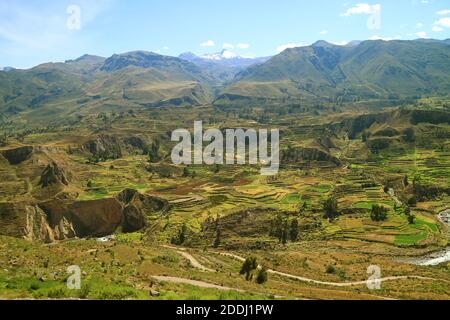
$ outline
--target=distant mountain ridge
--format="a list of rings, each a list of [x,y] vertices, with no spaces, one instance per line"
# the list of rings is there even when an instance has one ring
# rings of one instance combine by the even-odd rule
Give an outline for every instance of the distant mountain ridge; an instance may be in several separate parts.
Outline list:
[[[13,70],[9,72],[0,72],[0,113],[13,115],[32,110],[26,115],[31,118],[63,115],[83,110],[88,113],[90,108],[99,109],[104,105],[131,106],[154,106],[175,105],[179,106],[204,104],[212,100],[212,95],[210,87],[214,79],[193,63],[174,57],[164,56],[149,52],[141,51],[135,51],[105,58],[91,55],[86,55],[74,60],[69,60],[63,63],[46,63],[27,70]]]
[[[450,40],[419,39],[412,41],[356,41],[342,46],[320,41],[308,46],[288,49],[273,57],[255,58],[240,57],[228,51],[203,56],[187,53],[174,57],[143,51],[135,51],[111,56],[107,58],[91,55],[86,55],[61,63],[46,63],[27,70],[9,69],[0,72],[0,114],[13,116],[22,115],[29,120],[76,116],[108,110],[120,110],[138,107],[188,106],[214,103],[218,106],[260,104],[290,104],[310,100],[336,103],[381,100],[415,99],[426,96],[448,96],[450,91]]]
[[[193,63],[203,69],[221,82],[231,81],[237,74],[250,66],[263,63],[270,59],[270,57],[263,57],[253,58],[240,56],[232,51],[227,50],[223,50],[220,52],[198,56],[190,52],[181,54],[179,58]]]
[[[338,46],[324,41],[319,41],[310,46],[288,49],[263,64],[249,67],[235,78],[232,84],[225,88],[217,101],[221,104],[233,103],[242,99],[246,101],[254,98],[258,100],[265,98],[274,100],[293,101],[306,98],[317,99],[326,99],[330,101],[356,101],[366,99],[390,99],[415,98],[425,95],[447,95],[450,91],[450,47],[448,41],[378,41],[364,41],[357,45]]]

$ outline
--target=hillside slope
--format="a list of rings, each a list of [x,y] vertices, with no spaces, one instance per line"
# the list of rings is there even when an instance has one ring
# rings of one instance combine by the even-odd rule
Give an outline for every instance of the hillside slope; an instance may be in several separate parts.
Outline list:
[[[447,95],[450,90],[450,47],[446,41],[365,41],[355,46],[339,46],[320,41],[311,46],[288,49],[261,65],[251,67],[237,76],[234,82],[224,90],[216,103],[223,104],[235,100],[254,98],[274,100],[295,101],[306,98],[325,99],[331,101],[354,101],[370,99],[395,99],[414,98],[430,95]]]

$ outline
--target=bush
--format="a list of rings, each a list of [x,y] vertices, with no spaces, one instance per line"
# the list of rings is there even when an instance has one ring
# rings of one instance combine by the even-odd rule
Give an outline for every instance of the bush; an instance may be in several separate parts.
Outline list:
[[[408,219],[408,223],[412,225],[413,224],[415,223],[415,216],[410,214],[407,219]]]
[[[250,281],[251,280],[253,276],[252,272],[258,267],[256,258],[252,257],[248,257],[244,262],[241,268],[240,273],[241,275],[245,275],[245,279],[248,281]]]
[[[371,213],[371,217],[372,221],[378,222],[387,220],[387,215],[388,209],[382,206],[377,205],[373,205],[372,208]]]
[[[412,207],[415,207],[417,204],[417,200],[415,196],[412,196],[412,197],[408,199],[408,205]]]
[[[332,220],[338,216],[339,215],[338,202],[336,198],[334,197],[330,197],[325,201],[323,205],[323,209],[325,212],[326,217],[331,220]]]
[[[264,284],[268,279],[267,269],[266,267],[262,267],[258,272],[257,274],[256,281],[259,284]]]
[[[326,273],[331,274],[335,274],[336,272],[336,270],[334,266],[330,265],[329,264],[326,268]]]
[[[80,299],[87,299],[91,290],[91,286],[89,284],[85,283],[83,283],[79,292],[79,295]]]

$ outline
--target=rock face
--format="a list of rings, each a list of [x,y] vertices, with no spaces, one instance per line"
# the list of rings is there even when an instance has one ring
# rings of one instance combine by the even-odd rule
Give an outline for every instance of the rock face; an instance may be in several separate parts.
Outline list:
[[[0,235],[22,238],[32,241],[38,240],[48,242],[73,238],[100,237],[111,235],[121,228],[123,232],[136,232],[146,227],[147,214],[161,212],[169,207],[167,201],[148,195],[141,194],[135,190],[127,189],[122,192],[115,198],[86,201],[75,201],[63,199],[54,199],[36,204],[16,203],[0,203]]]
[[[101,160],[113,159],[117,159],[122,157],[122,152],[119,141],[116,136],[103,135],[99,135],[96,139],[86,142],[82,147],[82,149],[90,153],[95,157]]]
[[[63,184],[67,186],[69,183],[65,173],[63,169],[60,167],[54,162],[52,162],[45,168],[41,176],[40,185],[44,188],[45,188],[51,185],[60,183]]]
[[[103,237],[113,234],[120,225],[123,219],[122,206],[116,199],[100,199],[102,200],[82,201],[72,202],[61,200],[53,200],[39,204],[47,216],[47,220],[50,226],[54,231],[56,240],[60,240],[75,237]]]
[[[3,235],[27,239],[32,241],[37,240],[41,240],[46,242],[50,242],[54,240],[53,233],[47,221],[45,213],[37,206],[23,203],[0,203],[0,234]]]
[[[123,143],[127,149],[137,149],[145,153],[148,151],[148,147],[145,141],[141,138],[137,136],[129,136],[131,137],[126,137],[122,139]]]
[[[333,164],[339,166],[341,163],[339,159],[333,156],[328,153],[317,148],[293,148],[288,150],[283,151],[281,155],[282,162],[287,162],[312,161],[317,161],[328,162]]]
[[[149,213],[162,211],[163,209],[168,207],[168,203],[162,199],[146,195],[141,194],[135,190],[131,189],[126,189],[117,196],[117,200],[121,202],[124,206],[123,213],[122,232],[134,232],[143,229],[147,223],[147,214]]]
[[[75,202],[69,206],[69,212],[70,212],[75,231],[79,237],[85,237],[90,236],[99,237],[104,237],[113,234],[120,225],[121,225],[123,216],[122,205],[115,199],[102,199],[99,200]]]
[[[13,165],[17,165],[30,158],[34,150],[34,148],[30,146],[23,146],[25,147],[21,147],[13,149],[1,151],[1,153],[5,159],[7,159],[10,164]]]

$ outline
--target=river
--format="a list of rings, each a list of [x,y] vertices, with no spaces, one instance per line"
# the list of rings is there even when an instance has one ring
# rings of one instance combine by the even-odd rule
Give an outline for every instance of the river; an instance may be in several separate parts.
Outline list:
[[[450,261],[450,245],[448,247],[442,250],[426,256],[412,260],[410,262],[417,265],[426,266],[434,266]],[[448,226],[450,230],[450,209],[441,212],[438,216],[440,221]],[[450,232],[449,237],[450,239]]]

